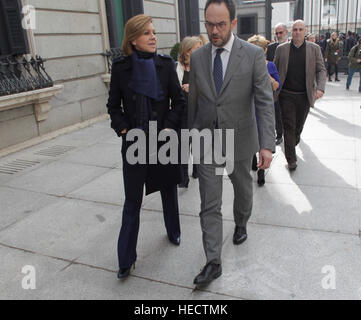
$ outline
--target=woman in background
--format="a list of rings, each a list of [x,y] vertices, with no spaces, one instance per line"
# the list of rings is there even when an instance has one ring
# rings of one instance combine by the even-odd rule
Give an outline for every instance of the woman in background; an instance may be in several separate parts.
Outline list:
[[[277,68],[274,63],[265,59],[265,64],[266,62],[267,67],[272,88],[273,92],[280,90],[281,83],[280,82],[279,74]],[[247,40],[249,42],[260,47],[264,50],[265,54],[267,53],[267,46],[269,42],[267,41],[265,37],[259,35],[255,35]],[[252,163],[252,169],[253,171],[257,171],[258,179],[257,181],[259,186],[263,186],[265,183],[265,171],[262,169],[258,169],[257,164],[257,158],[255,154]]]
[[[182,87],[187,103],[189,91],[189,83],[190,61],[190,57],[193,51],[201,47],[202,43],[201,39],[195,36],[193,37],[185,37],[180,44],[179,51],[177,67],[176,69],[179,81]],[[178,184],[180,188],[188,188],[189,181],[188,170],[188,164],[182,164],[182,183]],[[187,129],[188,127],[187,121],[188,115],[188,105],[186,102],[186,106],[183,115],[181,129]],[[198,176],[195,163],[193,165],[193,170],[192,177],[196,179]]]

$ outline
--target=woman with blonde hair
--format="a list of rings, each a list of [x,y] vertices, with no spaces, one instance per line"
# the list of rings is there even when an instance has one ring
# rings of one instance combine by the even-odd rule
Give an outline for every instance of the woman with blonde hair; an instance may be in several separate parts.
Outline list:
[[[137,256],[136,249],[140,220],[140,210],[142,203],[144,185],[146,190],[146,195],[160,190],[162,200],[164,221],[169,241],[176,245],[180,245],[180,227],[177,189],[177,185],[181,180],[180,166],[172,164],[163,165],[159,163],[150,163],[149,148],[159,151],[160,145],[152,146],[149,141],[149,121],[156,121],[158,130],[169,129],[179,130],[185,102],[175,69],[174,61],[169,56],[157,54],[157,39],[151,17],[144,15],[137,15],[126,23],[123,44],[123,51],[125,56],[118,58],[113,61],[109,98],[107,105],[111,120],[111,126],[122,140],[122,152],[125,199],[123,210],[122,224],[118,240],[118,258],[119,266],[118,279],[129,277],[131,266],[135,263]],[[126,140],[126,133],[134,128],[144,131],[147,143],[142,151],[138,149],[138,153],[147,149],[145,164],[135,163],[128,161],[127,152],[132,143]]]
[[[267,67],[272,88],[273,92],[280,90],[280,86],[281,86],[279,74],[277,68],[274,63],[265,59],[265,63],[267,64]],[[269,42],[266,38],[260,35],[255,35],[247,40],[249,42],[264,49],[265,55],[267,52],[267,46]],[[265,171],[262,169],[258,169],[257,164],[257,158],[255,154],[253,160],[252,164],[252,168],[253,172],[258,170],[257,174],[258,176],[258,181],[257,181],[259,186],[263,186],[265,183]]]
[[[331,38],[327,40],[327,42],[325,54],[325,62],[327,62],[328,66],[328,81],[332,82],[331,77],[331,69],[334,65],[335,79],[336,82],[340,81],[338,77],[338,63],[341,58],[340,51],[340,45],[338,35],[336,31],[331,34]]]
[[[202,40],[198,37],[195,36],[191,37],[186,37],[181,41],[179,49],[178,61],[176,69],[179,81],[181,85],[187,102],[189,91],[189,81],[190,63],[190,59],[192,52],[202,46]],[[180,188],[188,188],[189,181],[188,170],[188,164],[182,164],[182,183],[178,184]],[[188,110],[187,103],[182,118],[182,122],[181,129],[188,129],[187,119],[188,115],[187,108]],[[193,170],[192,177],[196,179],[198,177],[196,169],[196,165],[193,165]]]

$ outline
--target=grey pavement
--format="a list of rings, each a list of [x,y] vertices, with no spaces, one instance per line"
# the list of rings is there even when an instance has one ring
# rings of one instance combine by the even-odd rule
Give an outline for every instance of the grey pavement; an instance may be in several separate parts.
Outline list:
[[[282,147],[278,147],[271,167],[266,173],[266,185],[259,189],[254,174],[254,210],[248,226],[249,239],[240,246],[233,246],[232,239],[234,226],[232,209],[233,201],[233,188],[228,178],[224,178],[223,210],[224,222],[223,275],[204,290],[194,290],[193,280],[205,263],[199,219],[200,201],[197,180],[192,179],[188,190],[179,190],[182,234],[181,247],[175,247],[167,239],[162,216],[160,197],[157,193],[144,198],[138,244],[138,259],[130,277],[124,281],[117,281],[117,239],[120,227],[124,197],[119,140],[109,126],[109,121],[104,121],[4,157],[0,161],[0,299],[177,299],[361,299],[361,245],[360,240],[361,196],[361,94],[357,92],[359,78],[355,77],[350,91],[345,91],[345,76],[340,83],[328,83],[325,97],[316,103],[307,120],[302,139],[297,151],[299,158],[297,171],[290,173],[287,169]],[[33,266],[35,271],[35,289],[23,289],[22,285],[27,278],[23,266]]]

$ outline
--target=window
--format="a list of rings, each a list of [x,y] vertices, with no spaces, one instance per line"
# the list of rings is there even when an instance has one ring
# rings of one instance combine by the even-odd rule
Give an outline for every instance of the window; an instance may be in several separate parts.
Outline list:
[[[199,35],[200,34],[199,1],[191,0],[178,0],[179,22],[180,36],[181,40],[187,36]]]
[[[258,17],[257,13],[252,15],[238,15],[237,19],[238,21],[238,36],[242,39],[246,40],[251,36],[258,33]]]
[[[120,47],[123,39],[124,31],[124,24],[132,17],[136,15],[140,14],[144,12],[142,0],[105,0],[106,2],[107,19],[108,25],[110,45],[111,48],[116,48]]]
[[[323,5],[323,12],[322,17],[323,21],[329,22],[337,19],[337,0],[324,0]]]
[[[23,17],[22,12],[22,7],[21,0],[0,0],[0,56],[11,55],[17,55],[29,53],[29,48],[26,34],[26,30],[22,26],[22,21]]]

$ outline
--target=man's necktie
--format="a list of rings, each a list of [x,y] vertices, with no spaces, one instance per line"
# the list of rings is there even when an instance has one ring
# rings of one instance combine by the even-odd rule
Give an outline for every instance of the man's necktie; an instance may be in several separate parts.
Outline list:
[[[218,48],[216,51],[216,55],[214,61],[214,66],[213,73],[214,81],[217,93],[218,94],[219,94],[223,83],[223,69],[222,65],[221,54],[224,50],[224,48]]]

